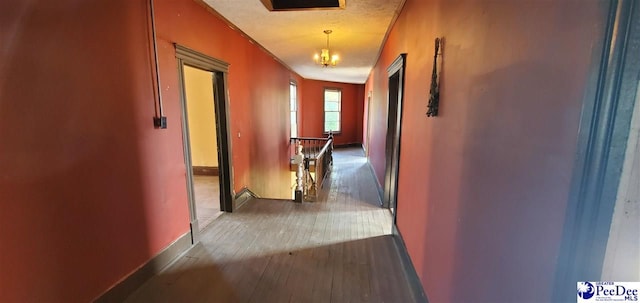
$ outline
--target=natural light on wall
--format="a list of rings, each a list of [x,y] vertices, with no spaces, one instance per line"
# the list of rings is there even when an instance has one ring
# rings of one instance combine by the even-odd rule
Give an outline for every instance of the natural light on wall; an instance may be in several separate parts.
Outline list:
[[[297,123],[297,88],[296,84],[292,82],[290,85],[290,137],[293,138],[298,136]]]

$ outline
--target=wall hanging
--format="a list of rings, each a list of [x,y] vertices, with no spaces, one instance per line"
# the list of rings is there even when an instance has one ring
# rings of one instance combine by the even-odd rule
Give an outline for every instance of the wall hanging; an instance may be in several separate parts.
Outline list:
[[[440,81],[438,65],[438,56],[442,55],[441,49],[443,38],[435,38],[435,48],[433,66],[431,81],[429,101],[428,104],[428,109],[426,115],[429,117],[437,116],[438,115],[440,91],[439,82]]]

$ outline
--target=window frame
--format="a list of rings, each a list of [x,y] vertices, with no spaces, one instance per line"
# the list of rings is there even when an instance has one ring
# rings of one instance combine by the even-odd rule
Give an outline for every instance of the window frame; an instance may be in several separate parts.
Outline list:
[[[299,135],[299,123],[298,111],[299,107],[298,100],[298,89],[297,84],[295,81],[291,80],[289,83],[289,93],[290,91],[288,103],[289,103],[289,116],[290,122],[289,120],[290,132],[290,138],[298,137]],[[293,113],[295,113],[295,127],[296,133],[294,137],[293,130],[293,121],[291,121],[292,112]],[[292,87],[295,87],[295,102],[292,103],[292,97],[291,90],[292,92]],[[292,108],[291,104],[295,105],[295,108]]]
[[[338,111],[338,126],[339,130],[335,131],[331,131],[333,135],[342,133],[342,120],[343,122],[342,115],[342,88],[334,87],[324,87],[322,93],[323,104],[322,109],[323,115],[322,113],[323,121],[322,127],[323,131],[323,135],[328,135],[330,131],[326,131],[326,112],[327,114],[326,107],[326,99],[325,95],[327,91],[335,91],[339,92]],[[337,112],[335,111],[328,111],[331,112]]]

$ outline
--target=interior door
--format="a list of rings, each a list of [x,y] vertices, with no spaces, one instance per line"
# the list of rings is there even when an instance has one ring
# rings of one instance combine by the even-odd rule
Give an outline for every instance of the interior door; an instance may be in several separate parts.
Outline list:
[[[389,74],[388,90],[388,119],[386,143],[386,161],[385,184],[383,200],[383,207],[388,207],[393,213],[395,218],[397,203],[398,177],[399,175],[401,131],[402,119],[402,108],[404,77],[404,70],[406,54],[401,54],[388,69]]]

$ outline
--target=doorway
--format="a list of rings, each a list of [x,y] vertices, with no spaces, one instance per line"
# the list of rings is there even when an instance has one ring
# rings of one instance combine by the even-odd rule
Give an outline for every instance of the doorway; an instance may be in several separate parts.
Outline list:
[[[214,81],[213,72],[208,71],[186,65],[183,66],[186,113],[189,136],[189,146],[191,162],[191,171],[193,175],[193,190],[199,229],[202,230],[222,213],[222,209],[220,195],[219,164],[217,142],[214,91]]]
[[[396,217],[398,177],[399,173],[402,114],[403,91],[404,85],[404,74],[406,54],[401,54],[390,66],[387,70],[389,75],[388,80],[388,121],[385,152],[386,158],[385,181],[383,197],[383,207],[389,208],[393,214],[395,223]]]
[[[228,122],[229,120],[226,80],[228,69],[227,63],[207,56],[179,45],[175,45],[181,97],[183,146],[186,171],[188,202],[190,213],[190,225],[193,244],[198,243],[201,230],[223,212],[230,212],[234,211],[233,180],[231,158],[231,146]]]

